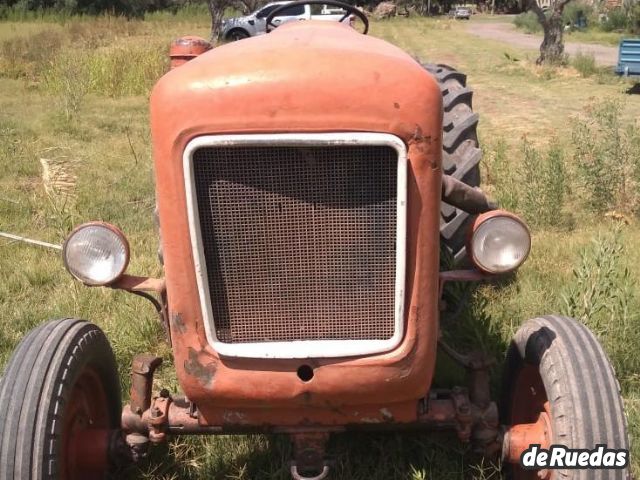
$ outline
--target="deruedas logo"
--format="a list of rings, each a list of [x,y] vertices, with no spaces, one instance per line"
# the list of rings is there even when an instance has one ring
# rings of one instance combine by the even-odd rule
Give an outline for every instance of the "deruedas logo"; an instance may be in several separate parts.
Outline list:
[[[548,449],[544,449],[538,444],[534,444],[524,451],[520,460],[521,466],[525,469],[619,469],[627,467],[629,462],[629,454],[628,450],[620,449],[608,449],[606,445],[597,445],[595,449],[591,450],[587,449],[571,449],[561,445],[553,445]]]

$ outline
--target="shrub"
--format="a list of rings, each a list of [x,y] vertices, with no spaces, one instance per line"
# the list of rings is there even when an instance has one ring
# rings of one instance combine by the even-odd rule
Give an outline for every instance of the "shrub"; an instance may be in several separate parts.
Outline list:
[[[582,77],[586,78],[591,76],[597,73],[598,71],[594,55],[590,53],[585,54],[579,51],[571,60],[571,65],[579,72]]]
[[[603,212],[614,209],[629,212],[637,209],[640,180],[640,151],[634,147],[640,135],[637,130],[637,125],[627,125],[621,119],[622,103],[614,99],[607,99],[588,107],[586,115],[573,122],[572,141],[575,151],[574,156],[581,195],[588,208],[594,212]]]
[[[629,11],[628,26],[632,33],[637,35],[640,34],[640,3],[636,3]]]
[[[86,53],[80,49],[69,49],[57,55],[53,61],[49,70],[46,74],[45,79],[48,89],[58,97],[60,108],[66,120],[70,121],[76,116],[81,106],[83,100],[89,89],[89,73],[87,67]]]
[[[539,22],[537,16],[532,11],[527,11],[516,16],[514,20],[516,27],[523,30],[527,33],[536,33],[542,31],[542,27]]]
[[[572,26],[578,24],[581,19],[588,20],[593,17],[593,6],[582,3],[575,3],[573,2],[566,5],[564,9],[562,14],[564,23],[570,23]]]
[[[554,227],[567,226],[568,216],[563,212],[568,184],[566,169],[565,153],[558,140],[552,139],[546,152],[538,149],[525,137],[521,144],[520,156],[508,155],[505,141],[500,141],[493,147],[488,148],[485,160],[485,169],[486,181],[490,194],[502,208],[520,213],[527,221],[529,225],[539,227]]]
[[[602,22],[601,26],[602,30],[607,32],[616,31],[623,31],[627,29],[629,25],[629,20],[626,14],[622,9],[618,8],[610,11],[607,15],[606,19]]]

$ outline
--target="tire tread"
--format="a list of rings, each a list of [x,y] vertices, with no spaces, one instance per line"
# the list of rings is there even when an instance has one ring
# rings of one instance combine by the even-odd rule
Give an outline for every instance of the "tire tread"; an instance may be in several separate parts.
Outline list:
[[[472,106],[473,91],[467,87],[467,78],[465,74],[443,64],[421,64],[438,82],[443,98],[443,172],[477,188],[480,184],[480,163],[482,156],[477,135],[478,114],[474,113]],[[466,256],[466,239],[467,231],[471,218],[467,213],[449,206],[443,202],[441,208],[440,228],[442,245],[451,255],[455,263],[461,263]]]

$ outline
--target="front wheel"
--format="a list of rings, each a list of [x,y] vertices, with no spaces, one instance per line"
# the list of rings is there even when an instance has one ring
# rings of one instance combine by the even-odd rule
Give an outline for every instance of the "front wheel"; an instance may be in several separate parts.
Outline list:
[[[250,37],[249,33],[244,30],[240,29],[235,29],[237,30],[232,30],[226,37],[228,41],[237,41],[245,39]]]
[[[523,452],[536,443],[543,449],[558,445],[571,449],[596,450],[600,444],[608,450],[628,450],[629,445],[622,399],[612,366],[597,339],[585,326],[573,319],[559,316],[545,316],[527,321],[515,334],[507,354],[504,382],[503,422],[508,428],[505,438],[503,456],[508,464],[510,478],[521,480],[561,479],[566,480],[621,480],[629,478],[629,468],[600,469],[576,468],[525,470],[519,465]]]
[[[0,476],[2,480],[52,480],[57,479],[72,480],[105,478],[109,472],[108,447],[119,427],[121,414],[120,387],[114,355],[104,333],[96,326],[85,321],[74,319],[63,319],[46,323],[32,330],[20,343],[10,359],[0,383]]]

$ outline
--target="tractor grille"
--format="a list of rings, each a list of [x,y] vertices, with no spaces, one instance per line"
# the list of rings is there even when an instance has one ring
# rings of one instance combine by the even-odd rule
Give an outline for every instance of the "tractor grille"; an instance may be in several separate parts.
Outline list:
[[[206,264],[216,338],[223,343],[236,343],[311,340],[387,340],[394,332],[398,152],[387,146],[324,146],[227,146],[201,147],[193,153],[193,172],[204,256]]]

